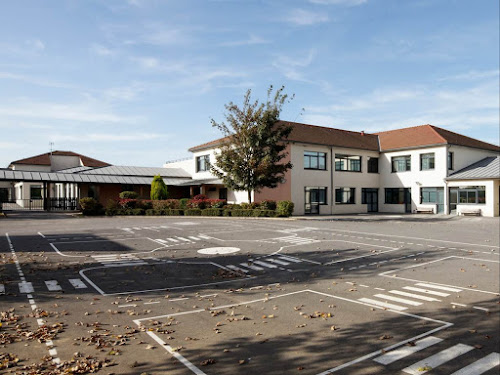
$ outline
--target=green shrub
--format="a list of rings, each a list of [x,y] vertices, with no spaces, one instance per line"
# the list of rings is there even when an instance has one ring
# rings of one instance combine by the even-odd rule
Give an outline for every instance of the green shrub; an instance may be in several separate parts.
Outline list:
[[[149,209],[145,210],[145,215],[148,216],[155,216],[157,215],[157,211],[153,209]]]
[[[180,216],[184,215],[184,210],[180,209],[173,209],[169,210],[169,215],[174,216]]]
[[[230,209],[226,209],[228,208],[224,209],[222,212],[222,215],[226,217],[230,217],[232,212],[232,210]]]
[[[206,208],[208,209],[203,209],[201,213],[202,216],[221,216],[222,212],[222,210],[218,208]]]
[[[152,201],[152,205],[154,209],[160,210],[173,209],[179,209],[180,207],[180,201],[176,199],[168,199],[166,200],[160,200]]]
[[[201,216],[201,214],[202,210],[198,208],[191,208],[193,209],[188,209],[184,210],[184,215],[187,216]]]
[[[294,207],[294,203],[290,201],[277,201],[276,215],[280,217],[288,217],[292,215],[293,213]]]
[[[150,194],[151,200],[163,200],[167,199],[167,187],[164,182],[162,177],[160,175],[155,175],[151,184],[151,190]]]
[[[231,210],[231,216],[238,217],[249,217],[253,216],[253,210],[249,209],[235,209]]]
[[[250,209],[252,208],[250,203],[242,202],[244,203],[242,203],[238,205],[242,208],[241,209],[245,210]]]
[[[178,208],[182,209],[186,209],[187,205],[187,202],[191,199],[187,198],[181,198],[179,201],[180,207]]]
[[[137,199],[138,197],[138,193],[134,191],[124,191],[120,193],[119,194],[119,198],[122,199]]]
[[[131,209],[130,212],[131,215],[136,216],[145,215],[145,210],[141,208],[134,208],[136,209]]]
[[[93,198],[81,198],[79,201],[80,208],[84,216],[91,216],[102,215],[104,212],[103,206]]]
[[[275,215],[275,211],[271,210],[255,209],[257,210],[253,210],[253,216],[256,217],[274,217]]]
[[[263,210],[276,210],[276,201],[272,200],[262,200],[264,201],[260,202],[260,208]]]

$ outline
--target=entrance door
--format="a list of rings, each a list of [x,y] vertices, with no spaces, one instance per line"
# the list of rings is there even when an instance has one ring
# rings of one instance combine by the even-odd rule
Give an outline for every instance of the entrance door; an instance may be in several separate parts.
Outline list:
[[[378,189],[376,188],[365,188],[362,190],[363,198],[363,203],[367,204],[367,212],[378,212]]]
[[[305,214],[319,214],[320,197],[319,196],[319,189],[311,188],[307,188],[306,186],[305,191]]]
[[[454,214],[455,216],[457,212],[458,196],[458,188],[450,188],[449,191],[449,214]]]
[[[412,204],[411,203],[411,188],[404,188],[404,199],[405,209],[405,213],[411,213]]]
[[[437,196],[436,202],[437,204],[437,213],[444,213],[444,188],[437,188],[437,192],[436,190]]]

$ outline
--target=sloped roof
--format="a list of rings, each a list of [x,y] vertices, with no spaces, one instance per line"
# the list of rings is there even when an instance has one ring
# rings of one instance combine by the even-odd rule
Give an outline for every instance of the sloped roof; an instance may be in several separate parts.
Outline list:
[[[81,161],[84,166],[95,167],[101,167],[108,166],[111,164],[95,159],[91,158],[87,156],[70,151],[53,151],[51,154],[50,152],[11,162],[11,164],[17,164],[40,165],[45,165],[50,166],[51,162],[50,155],[67,156],[75,156],[79,157]]]
[[[152,177],[156,175],[160,175],[161,177],[184,178],[191,178],[190,174],[184,170],[180,168],[148,167],[120,166],[106,166],[106,167],[84,170],[76,173],[83,174],[101,175],[116,176],[137,176]]]
[[[500,156],[495,157],[487,157],[460,170],[450,175],[446,180],[456,180],[479,179],[489,179],[493,178],[500,179]]]
[[[279,121],[278,123],[292,126],[292,131],[287,141],[341,147],[379,151],[378,138],[376,135],[326,127],[286,121]],[[228,136],[190,148],[189,151],[193,152],[215,147],[228,140],[230,140],[230,136]]]
[[[495,145],[491,144],[456,133],[428,124],[418,126],[399,129],[375,133],[380,138],[380,150],[385,151],[421,147],[436,145],[447,145],[445,144],[464,146],[500,152],[500,147]]]

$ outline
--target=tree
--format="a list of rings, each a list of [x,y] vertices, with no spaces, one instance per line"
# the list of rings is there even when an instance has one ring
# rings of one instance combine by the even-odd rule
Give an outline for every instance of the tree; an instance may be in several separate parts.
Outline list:
[[[237,191],[248,191],[248,201],[251,202],[251,192],[260,190],[265,187],[274,188],[283,181],[285,172],[293,166],[290,162],[280,163],[287,155],[285,151],[288,137],[292,131],[292,127],[283,122],[279,121],[280,112],[288,97],[284,92],[283,86],[274,93],[271,85],[268,90],[266,103],[251,100],[251,90],[247,91],[244,97],[242,109],[232,102],[225,105],[226,111],[225,118],[227,122],[218,123],[212,119],[210,124],[222,132],[225,137],[220,147],[220,151],[215,157],[215,163],[211,167],[211,171],[224,182],[227,187]]]
[[[162,200],[167,199],[167,187],[165,183],[160,175],[155,175],[151,184],[151,190],[150,194],[151,200]]]

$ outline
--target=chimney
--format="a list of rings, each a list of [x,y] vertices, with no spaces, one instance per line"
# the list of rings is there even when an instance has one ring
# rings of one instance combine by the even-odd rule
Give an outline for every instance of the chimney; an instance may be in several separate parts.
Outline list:
[[[361,131],[361,136],[364,136],[365,134],[364,130]]]

